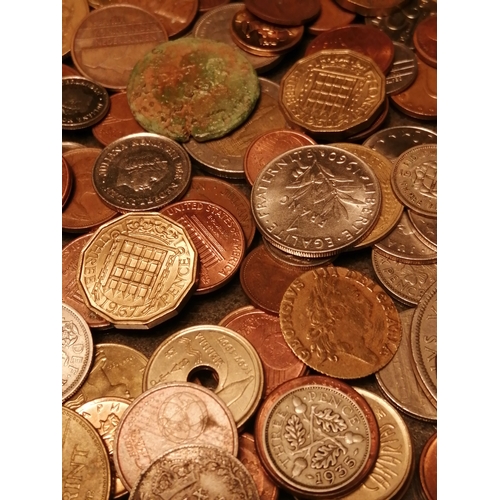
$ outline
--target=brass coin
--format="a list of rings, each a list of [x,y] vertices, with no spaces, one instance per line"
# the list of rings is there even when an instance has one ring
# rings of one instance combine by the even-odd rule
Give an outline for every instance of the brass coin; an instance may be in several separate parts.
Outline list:
[[[338,498],[355,488],[365,479],[375,463],[379,447],[379,433],[375,415],[365,399],[347,384],[333,378],[320,376],[306,376],[286,382],[273,391],[263,403],[256,417],[255,438],[258,454],[265,468],[274,481],[283,489],[302,498],[317,499]]]
[[[79,262],[78,278],[84,299],[89,308],[109,321],[117,328],[142,329],[151,328],[175,315],[185,304],[194,288],[197,276],[197,252],[189,236],[183,227],[159,213],[136,212],[124,215],[100,227],[83,250]]]
[[[428,440],[425,445],[420,457],[419,474],[422,487],[427,500],[437,500],[437,431]]]
[[[89,5],[87,0],[62,0],[62,57],[68,56],[70,52],[72,39],[76,30],[81,22],[89,13]]]
[[[394,303],[381,287],[359,272],[340,267],[328,266],[307,271],[292,282],[282,298],[280,310],[280,319],[281,329],[288,344],[298,357],[313,369],[323,374],[342,379],[349,379],[365,377],[378,371],[392,359],[400,343],[402,333],[400,320]]]
[[[239,334],[225,327],[213,325],[199,325],[181,330],[167,338],[155,351],[149,360],[144,376],[143,386],[145,390],[167,382],[187,381],[198,371],[205,369],[213,373],[217,383],[214,391],[230,409],[239,429],[252,416],[260,402],[264,387],[262,362],[251,343]]]
[[[96,429],[84,418],[72,410],[62,407],[62,492],[63,498],[77,498],[83,491],[87,497],[96,500],[109,500],[111,488],[111,472],[106,448]]]
[[[63,402],[73,395],[83,383],[89,373],[92,362],[93,352],[93,341],[90,329],[86,322],[78,312],[69,306],[63,303],[62,306],[62,400]]]

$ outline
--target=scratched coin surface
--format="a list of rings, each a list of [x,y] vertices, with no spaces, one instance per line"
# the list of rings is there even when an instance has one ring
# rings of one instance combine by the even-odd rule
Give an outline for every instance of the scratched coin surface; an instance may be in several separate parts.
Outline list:
[[[296,148],[276,157],[261,171],[252,188],[251,204],[257,226],[261,233],[277,247],[294,255],[308,257],[322,257],[331,256],[353,245],[368,233],[377,220],[381,205],[381,190],[379,181],[371,168],[363,161],[353,154],[333,146],[315,145]]]
[[[199,325],[181,330],[168,337],[156,350],[150,358],[144,376],[143,389],[148,389],[162,383],[188,380],[200,370],[207,370],[213,374],[217,385],[214,391],[230,409],[239,429],[252,416],[260,402],[264,386],[262,363],[256,351],[249,341],[231,329],[215,325]]]
[[[287,343],[299,358],[310,367],[323,374],[342,379],[349,379],[365,377],[378,371],[392,359],[400,343],[402,332],[400,319],[393,301],[380,286],[360,272],[336,266],[328,266],[307,271],[293,281],[283,296],[279,313],[281,329]]]
[[[151,464],[157,458],[167,451],[184,444],[209,444],[220,447],[235,457],[238,449],[238,434],[234,420],[229,410],[217,395],[202,386],[187,382],[159,385],[141,394],[129,407],[122,417],[115,435],[114,461],[117,473],[125,486],[130,492],[141,475]]]
[[[176,142],[169,138],[155,134],[144,133],[130,135],[116,140],[106,147],[95,161],[92,179],[96,191],[105,203],[112,208],[123,213],[137,211],[157,210],[169,203],[173,202],[180,198],[188,188],[191,175],[191,161],[184,149]]]
[[[255,71],[247,59],[227,44],[207,39],[185,37],[158,45],[135,65],[128,82],[127,93],[129,103],[132,113],[141,126],[148,131],[169,137],[180,142],[186,142],[191,137],[198,141],[205,141],[222,137],[243,123],[256,105],[260,92],[259,82]]]
[[[365,399],[350,386],[333,378],[321,376],[306,376],[286,382],[273,391],[263,403],[256,417],[255,438],[258,454],[269,475],[281,488],[301,498],[322,499],[338,498],[355,488],[363,481],[374,465],[379,450],[379,432],[375,415]]]
[[[72,410],[62,407],[62,492],[63,498],[78,498],[83,492],[86,498],[97,500],[109,500],[111,489],[111,474],[108,456],[104,443],[97,430],[83,417]]]
[[[91,367],[93,356],[93,339],[89,326],[78,312],[71,307],[63,303],[62,306],[62,400],[63,402],[73,395],[83,383],[88,375]]]

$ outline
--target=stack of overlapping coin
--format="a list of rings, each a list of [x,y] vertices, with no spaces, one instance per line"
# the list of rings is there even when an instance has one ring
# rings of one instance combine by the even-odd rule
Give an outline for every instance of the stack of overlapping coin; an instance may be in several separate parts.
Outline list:
[[[65,59],[63,87],[63,491],[68,497],[85,490],[95,498],[189,495],[200,498],[331,498],[390,499],[434,498],[437,406],[437,282],[437,197],[435,57],[435,2],[335,0],[233,3],[186,0],[153,12],[156,4],[106,7],[98,1],[84,7],[76,26],[65,20],[73,62]],[[76,0],[65,2],[63,13],[76,10]],[[192,26],[192,37],[181,36]],[[405,22],[396,30],[395,18]]]

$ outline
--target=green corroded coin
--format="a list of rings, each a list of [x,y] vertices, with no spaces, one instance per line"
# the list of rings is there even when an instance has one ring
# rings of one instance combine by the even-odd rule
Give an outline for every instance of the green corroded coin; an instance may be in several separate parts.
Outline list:
[[[206,39],[183,38],[173,41],[169,41],[157,46],[135,65],[128,82],[127,95],[130,108],[135,118],[144,129],[183,142],[188,141],[190,136],[199,141],[215,139],[223,136],[244,122],[253,109],[260,95],[260,88],[256,72],[247,59],[227,44]]]

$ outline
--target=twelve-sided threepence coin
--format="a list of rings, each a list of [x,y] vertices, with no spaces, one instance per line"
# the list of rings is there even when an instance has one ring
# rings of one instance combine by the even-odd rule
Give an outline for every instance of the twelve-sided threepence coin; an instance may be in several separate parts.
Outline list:
[[[83,296],[88,307],[112,323],[118,328],[143,329],[151,328],[173,316],[184,306],[194,288],[197,279],[198,255],[194,245],[185,229],[180,225],[158,213],[139,212],[126,214],[100,227],[82,251],[78,266],[78,277]]]
[[[138,133],[121,138],[113,142],[104,149],[94,164],[92,180],[95,190],[107,205],[116,210],[122,212],[156,210],[179,199],[188,189],[191,175],[191,162],[189,156],[181,146],[171,139],[156,134]]]
[[[376,175],[368,165],[353,154],[333,146],[315,145],[296,148],[280,155],[266,165],[257,178],[252,189],[251,198],[252,209],[258,229],[274,245],[284,251],[302,257],[325,257],[334,255],[359,241],[372,227],[377,220],[381,206],[381,188]]]

